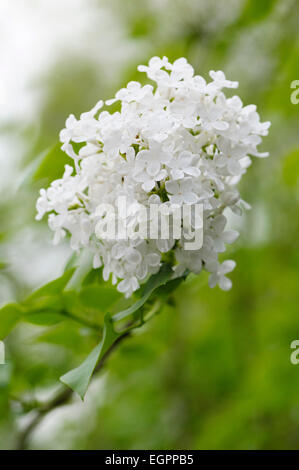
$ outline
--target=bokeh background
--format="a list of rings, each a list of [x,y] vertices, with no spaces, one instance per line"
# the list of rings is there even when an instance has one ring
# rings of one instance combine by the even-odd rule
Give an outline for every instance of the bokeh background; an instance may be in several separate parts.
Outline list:
[[[232,277],[234,285],[230,292],[209,289],[205,275],[189,279],[177,292],[174,306],[165,306],[162,313],[118,349],[111,357],[103,372],[92,383],[84,403],[74,397],[71,403],[49,413],[30,436],[28,448],[40,449],[299,449],[299,367],[290,363],[290,343],[299,337],[299,138],[299,106],[291,103],[291,82],[299,78],[299,3],[295,0],[32,0],[0,0],[0,304],[21,299],[34,288],[60,275],[70,255],[68,245],[53,247],[46,223],[35,222],[35,203],[40,186],[59,176],[60,168],[55,158],[44,167],[43,181],[30,178],[30,170],[45,149],[56,143],[67,116],[89,110],[99,98],[107,99],[130,80],[145,80],[136,70],[138,64],[147,62],[151,56],[186,57],[198,73],[208,79],[208,71],[222,69],[230,79],[240,81],[239,94],[245,104],[257,103],[262,120],[272,120],[272,126],[261,150],[270,151],[270,158],[254,161],[241,185],[242,196],[253,206],[242,218],[234,217],[230,223],[241,231],[240,239],[228,252],[238,263]],[[34,413],[27,404],[37,400],[46,400],[56,391],[59,376],[78,364],[92,348],[91,340],[81,332],[79,340],[63,323],[50,329],[21,323],[5,340],[7,364],[0,367],[0,449],[17,448],[20,433]]]

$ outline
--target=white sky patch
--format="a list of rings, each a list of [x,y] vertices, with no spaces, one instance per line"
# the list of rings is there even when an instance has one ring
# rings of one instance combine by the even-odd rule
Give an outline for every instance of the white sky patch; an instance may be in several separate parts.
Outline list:
[[[1,56],[0,95],[1,106],[0,111],[0,123],[7,122],[12,119],[23,119],[33,118],[40,98],[38,90],[30,85],[40,76],[52,67],[59,58],[64,56],[69,52],[86,55],[95,60],[107,59],[106,68],[113,66],[121,66],[129,55],[132,47],[123,37],[124,32],[116,17],[112,17],[109,10],[100,7],[92,0],[0,0],[0,52]]]

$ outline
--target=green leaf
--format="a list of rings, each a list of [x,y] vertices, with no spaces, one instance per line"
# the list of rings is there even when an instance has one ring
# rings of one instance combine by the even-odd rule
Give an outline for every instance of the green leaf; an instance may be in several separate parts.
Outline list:
[[[68,259],[65,266],[64,271],[65,272],[72,268],[77,268],[78,256],[77,252],[72,252],[72,253]]]
[[[61,293],[68,283],[74,272],[75,268],[73,268],[64,273],[61,277],[41,287],[26,298],[25,301],[20,304],[6,304],[0,311],[0,340],[4,338],[16,325],[20,321],[24,321],[35,324],[42,325],[52,325],[63,320],[65,316],[62,307],[62,300]]]
[[[82,286],[85,286],[93,284],[93,285],[96,284],[98,285],[107,282],[103,280],[102,272],[102,268],[98,268],[96,269],[92,268],[84,278],[82,281]]]
[[[37,172],[40,166],[45,158],[52,149],[54,147],[50,147],[39,153],[28,165],[27,164],[25,169],[22,173],[19,180],[18,185],[18,189],[19,189],[23,186],[25,186],[31,184],[34,179],[34,176]]]
[[[74,290],[68,290],[62,293],[63,313],[70,318],[76,320],[100,331],[102,322],[103,322],[104,312],[97,308],[86,307],[81,301],[79,297],[79,293]]]
[[[112,317],[107,313],[104,318],[104,326],[102,340],[91,352],[84,362],[78,367],[67,373],[60,378],[61,382],[68,386],[78,394],[83,400],[93,373],[98,362],[105,354],[118,338],[122,336],[132,329],[136,328],[136,324],[131,326],[120,332],[115,331],[113,325],[113,321],[121,320],[130,315],[138,311],[145,303],[154,291],[171,280],[173,273],[171,265],[165,263],[157,274],[151,276],[141,291],[143,296],[130,307],[118,313]],[[115,299],[115,294],[108,288],[100,288],[97,286],[89,286],[85,291],[85,301],[90,293],[90,303],[95,302],[98,306],[98,294],[104,290],[109,290],[110,293],[108,297],[102,296],[102,307],[108,307],[109,302]],[[175,279],[175,284],[171,283],[171,287],[170,291],[179,283]]]
[[[60,378],[61,382],[68,386],[80,396],[83,401],[86,392],[93,373],[98,361],[102,358],[118,337],[122,336],[125,333],[118,333],[114,331],[112,320],[110,315],[106,313],[104,320],[104,328],[101,342],[94,348],[84,362],[78,367],[70,371],[61,377]]]
[[[169,264],[164,264],[156,275],[152,275],[144,286],[142,290],[142,297],[137,301],[130,307],[116,314],[112,317],[113,321],[117,321],[121,320],[134,313],[144,305],[154,291],[159,287],[167,283],[171,278],[173,274],[173,270]]]
[[[67,164],[71,166],[74,166],[72,159],[63,151],[60,149],[62,144],[59,142],[39,156],[35,168],[33,162],[33,172],[31,169],[31,173],[33,173],[33,181],[44,180],[49,183],[54,180],[62,177],[65,165]]]
[[[93,309],[100,310],[104,313],[108,309],[121,298],[121,294],[115,288],[111,287],[100,286],[94,285],[90,285],[82,289],[79,294],[80,303],[85,307]]]
[[[32,302],[43,297],[48,297],[56,295],[61,293],[67,285],[70,280],[75,272],[76,268],[71,268],[65,272],[62,276],[48,283],[32,293],[32,294],[28,296],[24,302],[25,305]]]
[[[21,318],[22,316],[22,310],[18,304],[17,304],[11,303],[13,304],[8,304],[1,308],[0,313],[0,340],[1,340],[7,336],[10,331],[11,331]]]
[[[40,343],[45,343],[62,346],[63,347],[71,350],[76,353],[84,353],[88,354],[90,351],[90,347],[91,341],[90,335],[82,335],[81,327],[74,323],[60,323],[52,327],[45,330],[37,337],[36,341]]]
[[[24,308],[24,313],[35,313],[45,311],[54,311],[61,310],[62,306],[62,299],[61,294],[55,294],[51,295],[47,295],[42,297],[33,296],[29,301],[28,297],[22,304]]]
[[[45,326],[55,325],[65,320],[66,318],[63,314],[54,312],[52,311],[46,311],[42,312],[38,312],[30,313],[23,316],[22,320],[29,323],[36,325]]]
[[[24,306],[22,320],[29,323],[39,325],[54,325],[68,318],[67,312],[63,309],[63,300],[62,293],[64,289],[73,275],[76,268],[72,268],[67,271],[60,277],[46,284],[28,296],[22,304]]]
[[[189,273],[189,269],[188,271],[187,269],[183,275],[179,277],[174,279],[170,279],[167,283],[157,288],[156,293],[157,296],[163,298],[168,297],[172,292],[176,290],[183,281],[185,281]]]
[[[77,267],[76,265],[76,270],[69,283],[68,288],[79,290],[81,289],[83,282],[83,281],[92,268],[92,257],[91,253],[85,250],[84,250],[77,256],[77,260],[75,260]]]

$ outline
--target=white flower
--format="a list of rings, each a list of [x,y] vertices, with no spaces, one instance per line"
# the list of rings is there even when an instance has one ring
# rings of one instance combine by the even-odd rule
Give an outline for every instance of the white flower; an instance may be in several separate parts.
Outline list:
[[[198,199],[196,193],[191,190],[192,186],[192,180],[189,176],[183,179],[178,181],[167,181],[165,185],[166,189],[169,194],[170,202],[173,204],[180,204],[178,205],[187,204],[195,204]]]
[[[179,154],[177,158],[173,158],[169,161],[168,161],[167,165],[170,169],[170,175],[174,180],[181,179],[186,175],[188,175],[196,177],[200,175],[200,169],[195,166],[192,162],[195,159],[191,152],[184,151]]]
[[[239,82],[226,80],[226,79],[225,75],[223,71],[210,71],[209,74],[213,81],[210,85],[211,88],[221,89],[224,88],[236,88],[238,87],[238,83]]]
[[[141,186],[144,191],[149,192],[155,187],[156,182],[158,182],[162,180],[166,177],[167,173],[165,169],[159,170],[156,173],[154,168],[145,161],[144,163],[143,161],[143,166],[138,168],[138,170],[134,172],[134,180],[137,182],[142,183],[142,186]],[[155,174],[150,174],[153,173]]]
[[[209,280],[209,286],[213,289],[218,283],[222,290],[228,290],[231,288],[232,284],[231,280],[224,275],[230,272],[235,268],[236,264],[234,261],[230,260],[225,260],[221,265],[219,264],[217,271],[212,273]]]
[[[239,215],[248,206],[240,197],[236,185],[246,172],[253,156],[264,157],[269,154],[259,152],[257,147],[268,132],[269,122],[261,123],[255,105],[244,106],[238,95],[226,99],[223,88],[237,88],[238,82],[227,80],[222,71],[210,71],[211,82],[207,83],[204,78],[194,74],[192,66],[183,57],[170,64],[167,58],[152,57],[147,66],[141,65],[137,68],[156,84],[142,86],[138,81],[130,82],[104,104],[108,106],[116,101],[120,101],[120,111],[111,114],[100,100],[94,108],[77,119],[71,114],[66,121],[66,127],[60,133],[62,148],[74,162],[73,166],[66,165],[63,177],[53,182],[48,189],[42,189],[36,205],[38,221],[48,212],[48,222],[56,243],[69,234],[72,249],[77,250],[84,248],[92,252],[94,269],[103,265],[103,276],[106,281],[111,276],[112,282],[128,297],[152,274],[159,270],[164,254],[173,249],[174,269],[176,277],[188,270],[197,274],[204,269],[210,273],[210,287],[219,284],[224,291],[231,287],[231,281],[225,276],[236,264],[229,260],[219,265],[218,253],[224,252],[227,243],[233,243],[239,234],[235,231],[225,230],[226,222],[224,211],[227,207]],[[171,210],[167,213],[171,205],[192,205],[198,203],[203,205],[203,218],[199,225],[203,232],[203,246],[190,252],[183,247],[188,231],[195,224],[192,220],[188,230],[184,227],[180,239],[162,238],[160,223],[173,222]],[[140,237],[139,228],[147,223],[150,204],[157,204],[160,209],[165,209],[159,222],[153,225],[159,237],[153,240],[146,226],[146,237]],[[113,213],[117,214],[119,227],[131,236],[110,238],[103,237],[103,227],[113,221]],[[127,211],[118,208],[118,196],[124,196],[129,206]],[[102,204],[106,205],[106,213],[100,210]],[[184,225],[183,214],[178,224]]]
[[[152,176],[159,174],[162,164],[168,163],[172,156],[168,153],[163,151],[157,143],[153,142],[149,149],[150,150],[143,150],[138,153],[136,158],[137,162],[141,161],[146,163],[146,170],[149,175]]]
[[[198,275],[201,271],[203,266],[203,262],[202,257],[200,252],[195,253],[191,251],[187,251],[180,247],[175,250],[176,259],[179,263],[175,268],[175,272],[177,276],[182,276],[187,269],[194,273]]]
[[[211,237],[213,241],[214,249],[217,253],[225,251],[225,243],[230,244],[234,242],[238,238],[239,234],[237,231],[231,230],[224,231],[226,224],[226,217],[222,214],[217,216],[217,217],[213,219],[209,219],[209,220],[206,224],[206,228],[205,232],[206,236]]]
[[[152,190],[156,182],[160,181],[167,176],[166,170],[161,168],[163,164],[165,164],[169,161],[171,157],[169,153],[163,151],[157,143],[153,142],[148,150],[142,150],[137,154],[136,159],[136,168],[133,174],[135,181],[142,183],[142,188],[148,192]]]

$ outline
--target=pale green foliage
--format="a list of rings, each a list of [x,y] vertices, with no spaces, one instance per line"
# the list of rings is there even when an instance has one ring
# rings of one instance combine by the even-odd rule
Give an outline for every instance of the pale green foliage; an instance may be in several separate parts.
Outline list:
[[[234,289],[228,293],[208,289],[206,277],[190,277],[174,290],[167,304],[159,293],[162,304],[160,314],[122,342],[107,361],[105,379],[100,379],[89,389],[83,404],[79,400],[61,415],[57,411],[51,433],[36,433],[27,445],[32,448],[99,449],[177,448],[206,449],[298,449],[299,415],[298,387],[299,381],[298,367],[290,363],[290,343],[299,336],[298,295],[299,252],[298,247],[299,221],[298,217],[299,185],[298,148],[299,106],[290,103],[291,82],[298,78],[299,48],[297,39],[299,7],[296,1],[250,0],[234,2],[169,0],[170,9],[157,8],[164,2],[143,1],[109,0],[99,3],[113,9],[113,14],[124,25],[136,53],[123,70],[111,83],[100,73],[107,68],[106,62],[94,65],[76,57],[65,57],[64,64],[59,64],[48,79],[46,101],[37,118],[40,129],[38,137],[32,132],[23,136],[24,145],[28,148],[27,163],[57,141],[57,135],[70,111],[78,115],[93,105],[99,97],[107,98],[128,80],[140,79],[135,70],[138,63],[144,63],[153,55],[166,55],[172,60],[184,55],[195,67],[197,72],[206,77],[209,69],[223,69],[230,78],[240,81],[240,94],[245,104],[256,103],[263,119],[272,121],[271,131],[263,148],[270,151],[270,158],[251,167],[241,189],[243,197],[252,205],[233,255],[239,266],[233,275]],[[63,302],[72,318],[61,315],[45,326],[24,322],[23,301],[32,290],[32,282],[6,267],[5,247],[24,226],[30,227],[35,214],[34,205],[39,188],[61,175],[64,162],[55,146],[54,165],[45,165],[43,171],[32,168],[31,175],[39,170],[38,179],[31,183],[30,176],[12,200],[2,194],[0,209],[1,287],[9,292],[0,299],[11,303],[0,311],[0,331],[2,337],[11,331],[5,340],[7,365],[0,368],[0,448],[15,448],[18,435],[17,420],[33,407],[40,391],[47,391],[59,382],[59,377],[82,364],[101,340],[105,313],[113,315],[130,307],[131,303],[116,298],[111,308],[103,295],[104,286],[98,273],[82,266],[54,301]],[[105,292],[109,300],[113,295],[109,284]],[[36,312],[29,319],[42,320]],[[153,306],[150,301],[148,316]],[[155,299],[158,289],[150,298]]]

